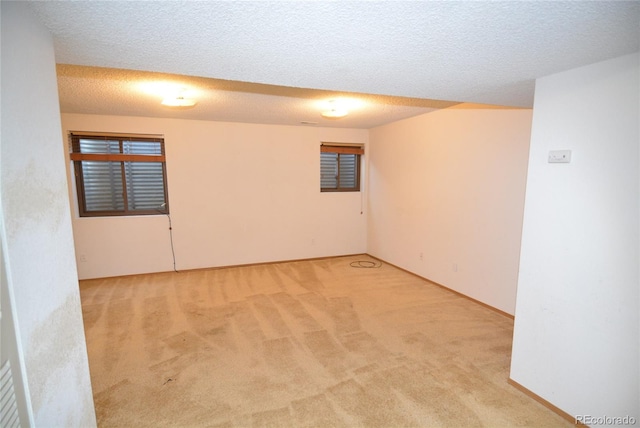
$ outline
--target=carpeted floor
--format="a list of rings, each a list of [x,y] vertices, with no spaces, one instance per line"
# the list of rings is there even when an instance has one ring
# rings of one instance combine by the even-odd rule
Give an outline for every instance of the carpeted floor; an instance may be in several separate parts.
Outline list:
[[[387,264],[372,268],[352,267],[352,262],[371,259],[364,255],[317,260],[81,281],[80,286],[94,398],[99,427],[439,427],[545,427],[572,425],[507,383],[509,367],[513,320]]]

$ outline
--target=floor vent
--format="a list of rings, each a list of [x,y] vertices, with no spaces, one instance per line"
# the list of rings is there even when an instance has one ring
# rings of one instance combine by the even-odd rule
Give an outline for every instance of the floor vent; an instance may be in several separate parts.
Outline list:
[[[0,427],[7,428],[20,428],[20,423],[13,382],[12,374],[9,360],[7,360],[0,371]]]

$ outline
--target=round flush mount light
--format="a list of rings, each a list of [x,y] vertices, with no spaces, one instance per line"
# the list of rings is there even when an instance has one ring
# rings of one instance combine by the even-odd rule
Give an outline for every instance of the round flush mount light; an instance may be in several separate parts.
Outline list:
[[[190,107],[194,106],[197,102],[195,99],[191,99],[180,96],[173,97],[168,97],[164,99],[160,104],[171,107]]]
[[[344,117],[349,113],[347,109],[337,100],[330,100],[328,103],[328,109],[322,112],[321,111],[321,115],[326,118],[332,119],[336,119]]]
[[[187,84],[183,84],[179,82],[163,81],[145,81],[138,84],[139,90],[153,97],[160,97],[161,101],[161,105],[174,108],[185,108],[192,107],[198,103],[197,99],[201,92]]]

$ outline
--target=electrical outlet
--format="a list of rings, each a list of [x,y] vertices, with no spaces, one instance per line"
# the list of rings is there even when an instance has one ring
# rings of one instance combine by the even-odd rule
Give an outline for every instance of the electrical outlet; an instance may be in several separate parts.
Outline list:
[[[423,261],[423,253],[421,252],[420,251],[419,256],[420,261]]]
[[[458,272],[458,265],[457,263],[453,263],[452,268],[453,272]]]

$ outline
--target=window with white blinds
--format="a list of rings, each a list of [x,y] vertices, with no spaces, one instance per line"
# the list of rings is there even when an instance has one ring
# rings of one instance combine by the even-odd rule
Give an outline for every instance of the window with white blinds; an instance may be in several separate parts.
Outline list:
[[[87,135],[71,133],[71,159],[74,163],[80,216],[98,216],[168,214],[164,142],[163,138],[141,136]]]
[[[360,170],[361,156],[364,152],[362,146],[321,144],[321,150],[320,165],[321,191],[360,191]]]

